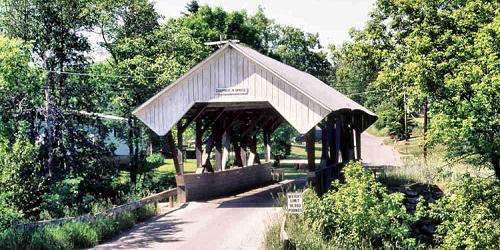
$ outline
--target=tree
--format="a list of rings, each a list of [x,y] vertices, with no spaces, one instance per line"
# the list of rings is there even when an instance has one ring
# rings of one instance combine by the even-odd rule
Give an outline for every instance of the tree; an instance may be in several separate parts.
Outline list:
[[[367,98],[367,94],[363,94],[368,90],[369,85],[376,80],[380,67],[380,63],[376,56],[376,48],[371,44],[369,42],[366,36],[366,32],[355,30],[350,30],[350,36],[353,41],[345,42],[339,49],[332,45],[329,48],[334,70],[334,75],[331,81],[332,87],[333,87],[357,102],[363,104]]]
[[[199,4],[197,0],[193,0],[188,3],[187,3],[185,7],[187,12],[188,13],[182,13],[185,15],[195,14],[199,9]]]
[[[38,69],[29,66],[33,61],[30,51],[30,46],[17,39],[11,39],[0,36],[0,136],[11,142],[15,140],[14,136],[23,122],[30,124],[27,128],[30,141],[34,143],[37,132],[39,129],[39,125],[36,121],[37,107],[41,106],[43,102],[41,94],[43,88]]]
[[[290,65],[298,69],[309,73],[325,82],[327,82],[332,71],[331,64],[328,62],[326,53],[322,52],[322,47],[319,40],[319,34],[306,33],[299,29],[294,27],[278,25],[271,26],[272,33],[270,41],[270,55],[286,64]]]
[[[41,159],[44,163],[45,174],[50,178],[59,179],[64,178],[65,173],[75,169],[82,168],[85,161],[84,151],[78,149],[86,145],[86,148],[92,148],[96,145],[101,151],[102,147],[90,142],[84,127],[81,126],[85,119],[74,114],[81,110],[89,110],[89,102],[85,101],[87,91],[82,91],[83,78],[70,74],[58,72],[80,72],[85,71],[89,63],[85,53],[90,52],[90,45],[87,38],[82,34],[92,23],[88,10],[91,6],[89,1],[75,1],[57,0],[47,1],[33,0],[20,2],[8,0],[3,0],[3,6],[2,21],[7,35],[18,38],[26,42],[30,41],[35,65],[43,71],[43,80],[44,104],[43,111],[38,109],[38,114],[44,118],[44,131],[39,135],[39,130],[33,129],[44,141],[41,151]],[[33,93],[42,94],[38,91]]]
[[[448,146],[448,156],[455,158],[469,155],[479,164],[488,163],[494,169],[496,176],[500,178],[498,130],[500,130],[498,119],[498,95],[500,88],[498,84],[498,46],[495,42],[498,37],[498,15],[499,3],[495,1],[457,1],[453,2],[443,0],[426,2],[404,1],[382,1],[377,5],[381,12],[390,23],[391,32],[397,43],[396,54],[399,64],[385,65],[378,80],[383,81],[385,75],[390,82],[402,79],[405,91],[415,97],[413,101],[420,105],[430,99],[429,108],[433,118],[431,125],[431,137],[434,143],[441,143]]]
[[[20,167],[13,169],[12,175],[30,183],[25,186],[35,185],[37,190],[30,189],[26,192],[18,191],[23,202],[11,201],[20,207],[27,216],[38,216],[41,195],[51,192],[51,188],[71,176],[83,179],[78,187],[80,192],[91,196],[102,197],[105,192],[95,189],[96,183],[105,190],[110,188],[110,175],[117,174],[109,160],[111,152],[104,142],[107,131],[99,118],[83,115],[81,111],[94,112],[96,103],[94,101],[99,94],[89,84],[86,72],[90,63],[86,54],[90,51],[90,45],[83,32],[91,26],[92,20],[88,13],[92,7],[90,1],[69,1],[61,0],[45,1],[33,0],[20,2],[16,1],[4,0],[1,18],[5,35],[10,39],[0,41],[1,58],[0,75],[2,83],[1,96],[3,100],[1,110],[2,122],[0,126],[8,133],[4,147],[15,148],[18,138],[28,138],[28,143],[23,142],[22,146],[33,151],[26,157],[31,157],[29,161],[10,157],[13,161],[19,161]],[[39,170],[30,170],[38,166],[44,166]],[[33,166],[25,166],[23,162],[27,162]],[[37,181],[31,179],[36,177],[41,179]],[[32,149],[28,144],[34,145]],[[64,206],[69,204],[58,204]]]
[[[145,163],[145,148],[144,137],[154,137],[151,131],[145,129],[132,114],[133,110],[157,92],[186,72],[208,54],[208,49],[197,39],[191,35],[193,31],[174,20],[169,20],[164,26],[158,23],[159,16],[156,12],[152,3],[144,0],[126,2],[102,1],[96,13],[97,29],[103,39],[102,46],[111,54],[111,60],[93,67],[96,73],[114,75],[124,77],[95,78],[96,82],[107,87],[109,100],[102,110],[126,117],[128,130],[126,136],[129,148],[130,160],[129,166],[131,182],[136,183],[139,170]]]

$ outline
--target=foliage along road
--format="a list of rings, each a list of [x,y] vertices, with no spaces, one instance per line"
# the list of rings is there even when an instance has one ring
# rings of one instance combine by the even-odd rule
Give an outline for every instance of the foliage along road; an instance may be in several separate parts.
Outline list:
[[[112,242],[98,246],[96,249],[260,249],[263,242],[266,227],[276,216],[280,211],[271,195],[281,190],[279,183],[268,186],[230,197],[203,202],[190,202],[178,208],[136,226],[131,230]],[[362,137],[362,156],[368,165],[399,165],[399,154],[391,148],[382,144],[383,138],[376,137],[363,132]]]

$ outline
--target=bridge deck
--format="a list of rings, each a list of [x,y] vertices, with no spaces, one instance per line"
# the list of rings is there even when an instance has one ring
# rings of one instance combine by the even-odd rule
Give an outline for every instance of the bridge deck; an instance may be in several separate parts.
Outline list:
[[[293,184],[304,185],[306,180],[286,181],[256,189],[230,197],[201,202],[188,202],[180,208],[175,208],[170,212],[138,225],[128,232],[112,242],[96,247],[96,249],[254,249],[258,248],[259,242],[263,242],[266,226],[272,218],[276,218],[280,211],[272,195],[280,191],[283,186]]]

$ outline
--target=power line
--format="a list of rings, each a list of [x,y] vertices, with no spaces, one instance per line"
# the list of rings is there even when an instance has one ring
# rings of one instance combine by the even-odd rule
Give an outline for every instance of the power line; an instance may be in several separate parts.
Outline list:
[[[370,90],[372,91],[357,92],[359,93],[346,94],[349,96],[353,96],[360,95],[368,93],[379,92],[383,90]]]
[[[87,76],[107,77],[120,78],[138,78],[151,79],[155,79],[159,77],[157,76],[147,76],[127,75],[106,75],[102,74],[84,73],[79,72],[63,71],[45,70],[41,70],[43,71],[51,73],[62,74],[70,75]]]

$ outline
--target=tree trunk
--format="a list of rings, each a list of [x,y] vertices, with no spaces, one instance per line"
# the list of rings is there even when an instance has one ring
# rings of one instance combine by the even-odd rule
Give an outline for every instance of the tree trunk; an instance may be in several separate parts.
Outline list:
[[[500,157],[493,157],[492,161],[491,162],[493,166],[494,172],[497,179],[500,180]]]
[[[50,93],[51,83],[53,75],[52,73],[49,73],[45,82],[45,91],[44,89],[45,95],[45,130],[47,142],[46,146],[47,152],[47,158],[45,162],[45,169],[46,173],[49,177],[52,176],[52,172],[53,150],[53,133],[52,128],[53,122],[51,118],[52,114]]]
[[[137,164],[135,155],[134,140],[134,126],[132,116],[130,113],[127,120],[128,128],[128,137],[127,141],[129,149],[129,163],[130,179],[132,184],[135,185],[137,181]]]

